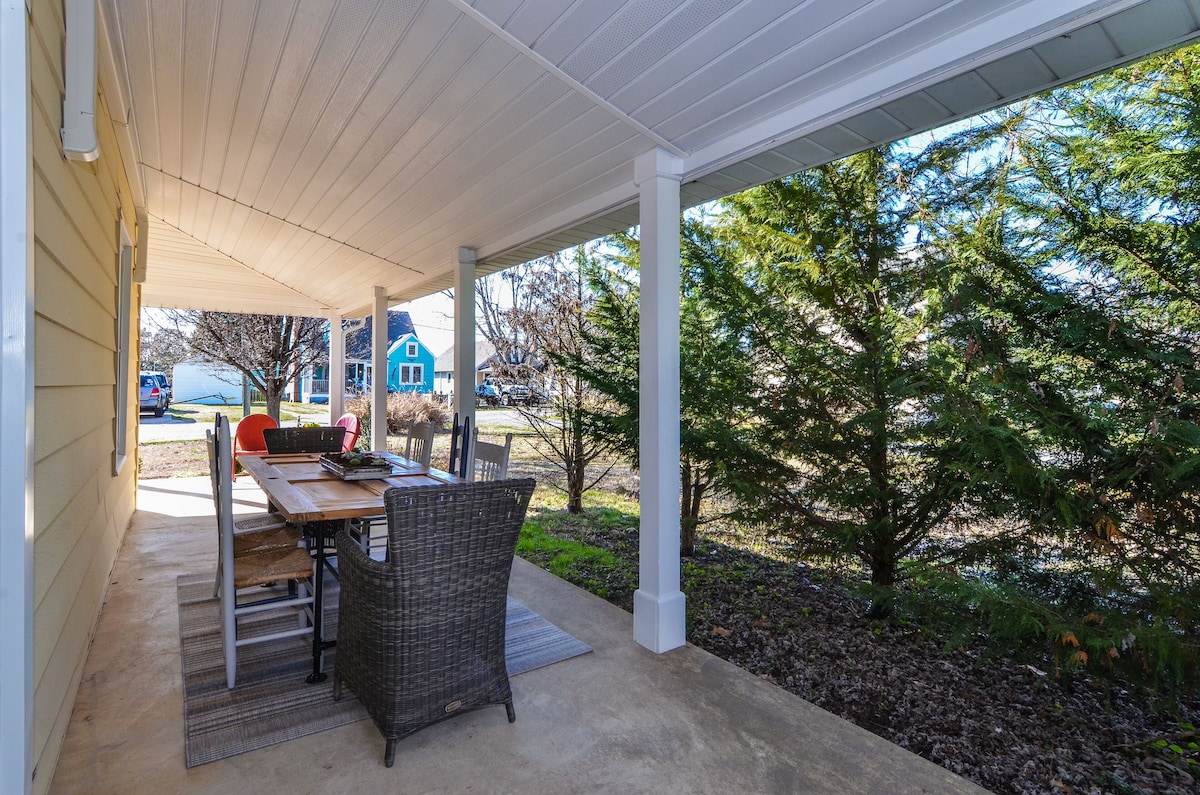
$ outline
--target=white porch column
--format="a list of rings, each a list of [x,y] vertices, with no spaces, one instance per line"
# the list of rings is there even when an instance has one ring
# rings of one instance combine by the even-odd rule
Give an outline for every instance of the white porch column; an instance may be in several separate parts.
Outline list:
[[[26,5],[20,0],[0,0],[0,334],[3,342],[0,346],[0,639],[0,752],[0,793],[30,793],[33,772],[33,535],[34,328],[32,153]]]
[[[388,337],[388,300],[385,288],[377,286],[374,290],[374,304],[372,326],[372,378],[371,401],[372,433],[371,450],[387,451],[387,388],[388,366],[387,359]]]
[[[457,252],[456,277],[454,295],[454,373],[453,377],[454,411],[459,414],[460,422],[469,417],[473,428],[475,423],[475,333],[474,300],[476,260],[475,250],[468,248],[459,248]]]
[[[330,349],[329,356],[329,368],[327,374],[329,385],[327,390],[330,410],[331,422],[336,421],[345,411],[345,334],[342,329],[343,316],[337,311],[330,311],[329,316],[330,329],[329,336]]]
[[[640,282],[640,462],[641,498],[639,568],[639,587],[634,596],[634,635],[637,642],[659,654],[685,644],[685,599],[680,589],[680,457],[679,446],[680,400],[679,330],[680,314],[680,160],[661,149],[639,157],[634,168],[640,196],[641,273]]]

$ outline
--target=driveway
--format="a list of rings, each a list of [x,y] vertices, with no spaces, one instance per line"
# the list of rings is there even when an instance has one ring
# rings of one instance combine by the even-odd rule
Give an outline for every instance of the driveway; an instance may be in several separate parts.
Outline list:
[[[138,442],[154,442],[196,440],[205,439],[205,431],[212,428],[211,422],[202,422],[190,419],[175,419],[169,413],[160,418],[156,418],[148,414],[140,415]],[[325,425],[330,422],[329,408],[315,405],[305,409],[305,413],[296,420],[287,420],[282,424],[289,425],[313,422]]]

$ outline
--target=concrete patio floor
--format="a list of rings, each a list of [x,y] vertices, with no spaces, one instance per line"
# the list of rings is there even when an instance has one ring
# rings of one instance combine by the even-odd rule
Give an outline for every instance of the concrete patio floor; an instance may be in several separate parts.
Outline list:
[[[383,741],[370,720],[186,770],[175,580],[179,574],[212,570],[216,543],[207,477],[140,482],[139,506],[112,575],[62,752],[53,776],[50,793],[448,793],[750,793],[964,793],[984,790],[692,645],[658,656],[632,642],[632,615],[523,561],[516,561],[510,588],[513,597],[591,646],[595,652],[512,678],[517,721],[508,725],[503,708],[486,709],[435,725],[400,742],[394,769],[382,765]],[[235,510],[262,510],[262,493],[245,478],[235,488]]]

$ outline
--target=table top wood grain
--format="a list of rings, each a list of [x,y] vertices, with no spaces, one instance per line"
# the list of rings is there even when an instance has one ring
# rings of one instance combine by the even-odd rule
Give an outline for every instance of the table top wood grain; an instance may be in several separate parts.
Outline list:
[[[387,478],[346,481],[320,466],[318,453],[296,453],[241,457],[239,461],[260,486],[273,506],[291,522],[298,523],[376,516],[384,513],[383,493],[389,488],[464,482],[463,478],[413,462],[399,456],[372,452],[373,456],[384,457],[393,464],[393,474]]]

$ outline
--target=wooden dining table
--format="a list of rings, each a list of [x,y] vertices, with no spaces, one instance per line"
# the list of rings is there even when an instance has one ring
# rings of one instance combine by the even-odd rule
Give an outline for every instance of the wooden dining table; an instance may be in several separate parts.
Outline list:
[[[323,585],[327,558],[326,547],[335,532],[347,526],[350,519],[380,516],[384,513],[384,494],[388,489],[465,482],[462,478],[389,453],[371,452],[372,456],[386,459],[392,466],[392,474],[385,477],[356,480],[346,480],[322,466],[317,453],[293,453],[243,457],[238,460],[263,490],[270,505],[290,522],[303,527],[315,546],[313,666],[307,681],[312,683],[324,681],[323,652],[337,643],[334,639],[325,639],[323,632]]]

